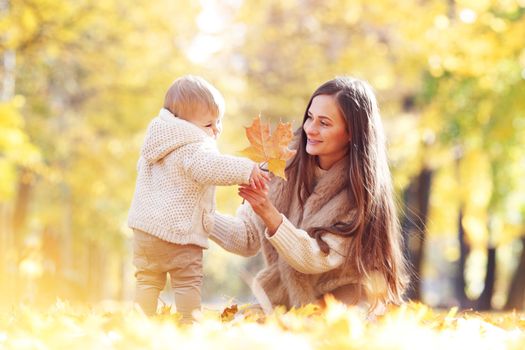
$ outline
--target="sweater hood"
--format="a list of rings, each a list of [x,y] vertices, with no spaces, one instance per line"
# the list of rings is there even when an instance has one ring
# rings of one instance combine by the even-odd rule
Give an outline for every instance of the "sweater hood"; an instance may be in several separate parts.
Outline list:
[[[164,108],[160,110],[159,115],[152,120],[149,124],[143,145],[141,149],[141,155],[145,158],[148,163],[154,163],[163,158],[173,151],[188,144],[214,140],[206,134],[203,130],[191,123],[175,116],[169,111]]]

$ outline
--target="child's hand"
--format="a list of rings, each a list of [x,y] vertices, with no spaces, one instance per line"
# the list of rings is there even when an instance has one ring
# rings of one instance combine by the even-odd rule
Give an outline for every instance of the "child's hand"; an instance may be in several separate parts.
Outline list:
[[[258,168],[258,164],[255,164],[253,168],[251,173],[249,182],[250,186],[254,189],[265,189],[267,188],[267,184],[270,180],[270,179],[267,173]]]

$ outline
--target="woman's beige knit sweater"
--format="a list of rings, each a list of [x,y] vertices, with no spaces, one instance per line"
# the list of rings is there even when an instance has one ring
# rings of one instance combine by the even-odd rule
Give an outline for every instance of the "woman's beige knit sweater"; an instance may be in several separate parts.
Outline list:
[[[270,184],[269,197],[272,202],[281,213],[283,220],[274,235],[269,236],[264,223],[247,204],[240,207],[235,217],[215,213],[214,229],[209,237],[228,251],[245,256],[251,256],[262,250],[266,265],[254,278],[260,288],[254,287],[254,293],[262,288],[271,304],[276,305],[296,306],[315,302],[325,294],[345,286],[363,284],[367,294],[354,302],[375,303],[376,298],[383,295],[386,283],[382,277],[374,274],[359,282],[355,261],[348,253],[352,238],[338,236],[327,232],[322,237],[329,247],[329,254],[323,254],[316,240],[307,233],[308,228],[330,226],[338,222],[350,222],[355,214],[352,203],[348,199],[345,189],[347,185],[345,176],[348,172],[344,158],[327,171],[317,169],[315,174],[316,182],[313,192],[305,202],[304,207],[300,207],[295,191],[287,192],[288,183],[275,177]],[[360,295],[348,295],[357,299]]]

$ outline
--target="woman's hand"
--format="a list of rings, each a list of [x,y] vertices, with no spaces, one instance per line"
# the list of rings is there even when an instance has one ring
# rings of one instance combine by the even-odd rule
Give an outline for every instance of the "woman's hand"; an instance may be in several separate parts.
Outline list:
[[[260,188],[253,188],[248,185],[241,185],[238,192],[240,196],[250,203],[251,206],[254,211],[263,221],[268,229],[268,233],[270,236],[275,233],[282,222],[282,216],[268,198],[268,187]]]

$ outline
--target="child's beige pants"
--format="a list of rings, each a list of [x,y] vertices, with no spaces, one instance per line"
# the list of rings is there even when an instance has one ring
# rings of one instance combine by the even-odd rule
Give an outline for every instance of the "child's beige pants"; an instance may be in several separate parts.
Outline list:
[[[157,307],[157,302],[160,292],[165,288],[167,272],[170,276],[171,285],[174,290],[177,312],[182,314],[184,323],[192,322],[192,311],[201,307],[202,266],[202,247],[195,245],[182,245],[171,243],[139,230],[134,230],[134,246],[133,263],[137,270],[135,274],[136,280],[136,287],[135,300],[147,315],[155,315]]]

